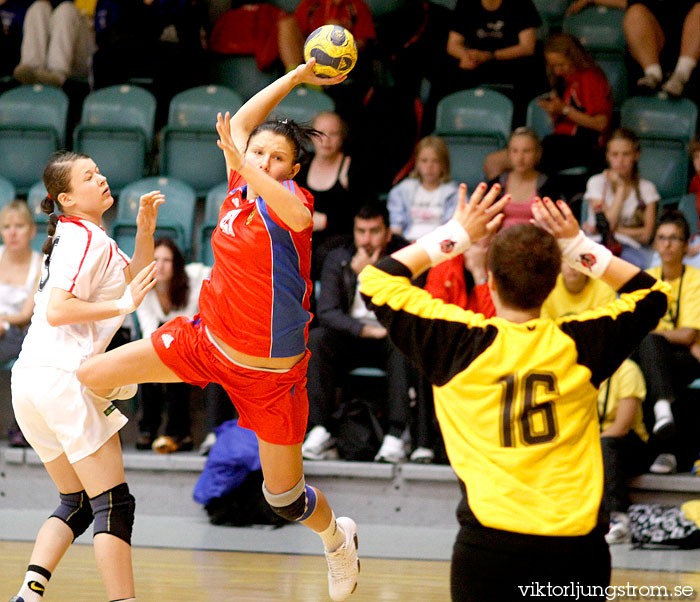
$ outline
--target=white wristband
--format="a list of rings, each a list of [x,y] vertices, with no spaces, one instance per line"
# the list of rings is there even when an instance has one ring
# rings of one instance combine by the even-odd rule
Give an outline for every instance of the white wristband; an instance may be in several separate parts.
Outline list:
[[[613,254],[609,249],[587,237],[580,229],[578,233],[575,237],[557,239],[559,245],[564,259],[573,268],[585,274],[594,278],[600,278],[606,270],[612,258]]]
[[[471,242],[468,234],[461,225],[456,220],[452,219],[445,224],[437,228],[431,232],[417,239],[416,243],[422,247],[428,255],[431,261],[431,265],[434,266],[448,259],[456,256],[467,250],[470,246]]]
[[[120,315],[124,315],[132,312],[136,309],[133,299],[130,288],[130,286],[127,286],[124,293],[121,298],[116,300],[115,302],[120,313]]]

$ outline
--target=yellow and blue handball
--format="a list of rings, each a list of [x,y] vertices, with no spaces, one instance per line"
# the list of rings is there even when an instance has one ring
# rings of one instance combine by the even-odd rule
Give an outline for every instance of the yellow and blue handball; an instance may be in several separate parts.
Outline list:
[[[304,58],[306,62],[312,57],[317,60],[313,70],[317,76],[324,78],[330,78],[343,74],[349,73],[355,65],[357,60],[357,47],[353,35],[344,27],[337,25],[325,25],[318,28],[309,35],[304,46]]]

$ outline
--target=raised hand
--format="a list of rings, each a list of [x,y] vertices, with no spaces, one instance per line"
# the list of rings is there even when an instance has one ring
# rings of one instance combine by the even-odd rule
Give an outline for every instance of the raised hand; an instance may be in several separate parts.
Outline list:
[[[156,283],[155,275],[156,271],[156,262],[153,261],[138,272],[129,285],[133,302],[134,309],[140,305],[148,291],[151,290]]]
[[[468,203],[466,201],[467,189],[466,184],[462,183],[459,188],[458,195],[458,203],[453,218],[460,223],[468,234],[470,239],[473,243],[494,232],[499,228],[503,218],[502,210],[510,200],[510,195],[504,195],[500,200],[496,200],[501,191],[501,186],[495,183],[487,193],[487,184],[481,182],[472,194]]]
[[[161,204],[165,202],[165,196],[159,191],[152,191],[145,194],[140,197],[139,208],[136,220],[137,230],[141,233],[152,235],[155,230],[157,220],[158,208]]]
[[[231,168],[237,171],[241,168],[244,162],[244,156],[234,142],[231,132],[231,120],[230,113],[226,112],[224,116],[220,113],[217,114],[216,130],[219,135],[219,140],[217,140],[217,146],[223,151],[227,165]]]
[[[309,84],[326,86],[333,85],[343,82],[347,78],[347,74],[339,75],[333,78],[324,78],[317,76],[312,69],[316,62],[316,58],[310,58],[307,62],[296,67],[294,71],[294,76],[296,84]]]
[[[532,207],[532,211],[534,218],[534,222],[539,226],[550,233],[557,238],[573,238],[579,233],[579,225],[567,203],[561,200],[554,202],[546,196],[542,199],[537,198]]]

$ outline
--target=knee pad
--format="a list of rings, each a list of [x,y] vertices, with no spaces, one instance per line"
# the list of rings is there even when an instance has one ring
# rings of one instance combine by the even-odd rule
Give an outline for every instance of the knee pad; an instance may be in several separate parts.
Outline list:
[[[94,516],[94,535],[101,533],[108,533],[121,539],[131,545],[131,536],[133,525],[135,506],[135,498],[130,494],[127,483],[123,483],[89,500]]]
[[[67,524],[74,534],[74,540],[82,534],[89,527],[93,520],[93,512],[86,492],[84,490],[79,492],[66,494],[59,493],[61,503],[51,516],[58,518]]]
[[[300,522],[309,518],[316,508],[317,499],[315,490],[306,484],[303,475],[296,485],[289,491],[278,494],[272,494],[267,490],[264,481],[262,487],[264,496],[273,511],[280,516],[290,521],[295,521]]]

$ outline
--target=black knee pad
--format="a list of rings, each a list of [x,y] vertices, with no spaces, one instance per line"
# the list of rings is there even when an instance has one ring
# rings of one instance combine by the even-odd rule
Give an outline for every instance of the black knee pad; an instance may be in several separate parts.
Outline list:
[[[298,483],[289,491],[279,494],[272,494],[268,491],[263,481],[263,493],[272,510],[277,514],[287,520],[294,522],[300,522],[309,518],[316,508],[316,493],[310,486],[306,485],[303,476]]]
[[[84,490],[79,492],[66,494],[59,493],[61,503],[51,516],[58,518],[67,524],[73,532],[74,536],[74,540],[82,534],[89,527],[93,520],[93,512],[86,492]]]
[[[91,499],[90,502],[95,521],[94,528],[94,535],[101,533],[108,533],[117,537],[130,544],[134,518],[135,506],[135,498],[130,494],[127,483],[123,483]]]

